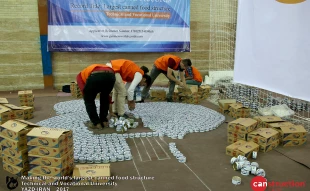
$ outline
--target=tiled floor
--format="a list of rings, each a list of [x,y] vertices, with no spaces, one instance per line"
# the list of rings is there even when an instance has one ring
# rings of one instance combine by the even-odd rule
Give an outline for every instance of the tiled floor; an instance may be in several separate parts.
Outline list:
[[[227,123],[223,123],[218,129],[210,132],[190,134],[185,136],[184,140],[175,140],[165,137],[164,139],[154,138],[129,139],[128,143],[132,150],[134,159],[130,161],[111,163],[111,171],[113,176],[123,178],[123,180],[118,179],[114,181],[115,186],[83,186],[66,188],[62,186],[57,187],[55,186],[40,188],[37,186],[27,189],[34,186],[28,186],[22,185],[22,180],[18,179],[19,185],[15,190],[33,190],[82,191],[108,190],[141,191],[172,191],[176,190],[185,191],[251,191],[250,181],[255,176],[242,176],[239,171],[234,171],[230,163],[231,156],[225,155],[225,147],[227,146],[226,135],[226,129]],[[268,181],[286,182],[291,181],[299,182],[306,181],[306,187],[300,188],[286,188],[282,187],[281,191],[289,190],[306,191],[310,191],[310,169],[294,160],[302,161],[310,167],[310,144],[293,148],[283,148],[265,153],[259,153],[257,161],[266,172]],[[33,92],[36,96],[35,103],[36,110],[32,122],[37,122],[55,115],[53,108],[54,104],[62,101],[73,100],[71,97],[53,90],[38,90]],[[178,147],[187,158],[187,162],[184,164],[178,162],[173,155],[169,152],[167,143],[172,142],[176,142]],[[18,105],[17,92],[0,92],[0,97],[7,97],[10,103]],[[8,190],[6,184],[6,176],[12,176],[3,170],[0,176],[0,190]],[[242,184],[238,186],[234,186],[231,182],[232,176],[240,176],[242,179]],[[216,110],[217,107],[204,100],[202,105]],[[145,128],[140,127],[129,131],[135,132],[145,131]],[[145,180],[138,180],[137,177],[143,177]],[[227,116],[227,122],[233,120]],[[107,129],[107,133],[111,133],[112,129]]]

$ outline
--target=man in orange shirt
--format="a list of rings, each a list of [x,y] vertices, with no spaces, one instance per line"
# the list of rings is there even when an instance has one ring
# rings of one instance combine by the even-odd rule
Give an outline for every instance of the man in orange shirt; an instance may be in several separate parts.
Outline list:
[[[113,99],[114,103],[112,108],[113,112],[119,116],[127,117],[125,114],[125,99],[127,95],[128,106],[130,110],[134,110],[135,108],[134,92],[135,88],[139,85],[143,86],[145,85],[149,85],[152,79],[143,71],[148,71],[147,67],[142,66],[141,68],[131,60],[121,59],[116,60],[111,60],[107,65],[111,67],[115,72],[116,81],[114,86],[113,95]],[[126,85],[123,83],[126,82]]]
[[[150,86],[144,87],[143,91],[142,92],[142,102],[143,102],[147,95],[149,91],[151,86],[158,76],[158,75],[162,73],[163,74],[168,78],[170,83],[169,88],[169,92],[167,95],[167,100],[168,102],[172,102],[172,95],[174,91],[175,85],[176,84],[180,86],[186,87],[186,84],[184,75],[184,71],[185,67],[184,65],[186,61],[183,61],[180,57],[173,55],[165,55],[155,60],[155,62],[150,74],[151,79],[151,83]],[[173,71],[174,70],[178,70],[179,72],[179,76],[181,76],[181,81],[175,78]]]
[[[199,71],[193,66],[192,65],[191,60],[189,59],[183,59],[188,61],[186,61],[187,64],[185,65],[186,69],[185,70],[185,74],[186,84],[192,85],[196,85],[200,86],[202,83],[202,77]]]
[[[77,82],[80,89],[83,95],[84,102],[86,107],[86,110],[90,119],[91,123],[86,123],[86,126],[93,129],[101,129],[106,126],[107,126],[108,122],[107,118],[109,109],[111,103],[112,105],[112,100],[110,94],[116,81],[114,69],[102,64],[94,64],[89,66],[80,72],[77,76]],[[100,93],[100,115],[99,117],[96,109],[95,100],[98,93]]]

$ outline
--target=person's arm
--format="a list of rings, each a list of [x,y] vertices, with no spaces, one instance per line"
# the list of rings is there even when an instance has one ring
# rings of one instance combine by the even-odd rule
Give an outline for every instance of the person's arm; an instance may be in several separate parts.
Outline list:
[[[180,85],[180,81],[175,78],[172,74],[173,73],[173,69],[172,69],[168,67],[167,72],[167,76],[170,80],[174,81],[177,85]],[[183,79],[184,77],[184,72],[183,74]],[[182,79],[182,76],[181,77]]]
[[[179,71],[179,75],[181,76],[181,82],[184,84],[182,85],[186,87],[186,82],[185,78],[184,71]]]
[[[143,77],[141,73],[137,72],[136,72],[134,76],[134,78],[132,82],[127,84],[129,85],[127,86],[129,86],[127,90],[127,97],[128,95],[127,100],[129,101],[133,101],[134,97],[134,91],[135,89],[141,81]]]

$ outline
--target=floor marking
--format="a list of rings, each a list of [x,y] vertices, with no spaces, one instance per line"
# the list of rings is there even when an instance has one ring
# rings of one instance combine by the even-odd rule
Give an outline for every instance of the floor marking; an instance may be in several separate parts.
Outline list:
[[[142,139],[141,137],[140,139],[141,141],[148,156],[150,160],[151,162],[152,160],[148,152]]]
[[[169,155],[162,146],[157,140],[155,137],[154,138],[157,143],[161,148],[164,152],[168,158],[168,159],[172,159],[171,158]]]
[[[136,143],[134,139],[132,139],[135,145],[139,155],[141,161],[142,161],[142,157],[141,156],[138,148]]]
[[[134,161],[134,157],[132,160],[137,172],[139,177],[141,177],[141,176],[137,167]],[[146,189],[142,179],[140,179],[142,185],[144,189],[144,191],[146,191]]]
[[[153,146],[153,145],[148,138],[147,139],[151,146],[154,152],[158,159],[159,160],[165,160],[170,159],[170,157],[168,158],[159,158],[159,156],[158,156],[156,151]],[[167,156],[167,153],[162,149],[166,154]],[[153,137],[155,141],[157,140]],[[159,146],[160,146],[160,145],[159,144]],[[162,148],[162,147],[161,146],[161,148]]]

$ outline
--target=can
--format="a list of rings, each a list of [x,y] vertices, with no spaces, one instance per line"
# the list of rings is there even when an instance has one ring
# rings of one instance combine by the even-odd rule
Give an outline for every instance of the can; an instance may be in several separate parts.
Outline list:
[[[233,176],[232,179],[232,183],[235,185],[240,185],[241,183],[241,178],[237,176]]]
[[[242,169],[244,163],[242,162],[236,162],[233,164],[233,168],[235,171],[238,170]]]
[[[238,159],[236,157],[232,157],[230,161],[231,164],[235,164],[233,163],[238,162]]]
[[[253,151],[252,154],[252,158],[255,159],[257,158],[257,151]]]

